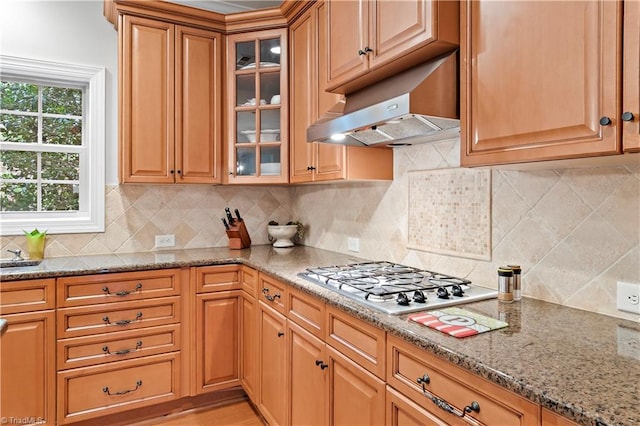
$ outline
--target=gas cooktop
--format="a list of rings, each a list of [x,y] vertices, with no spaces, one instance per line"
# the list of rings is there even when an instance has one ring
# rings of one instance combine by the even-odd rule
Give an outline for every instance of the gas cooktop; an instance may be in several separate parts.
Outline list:
[[[419,311],[434,309],[497,297],[497,291],[475,286],[469,280],[389,262],[381,261],[332,266],[309,268],[298,274],[302,278],[327,288],[369,307],[389,314],[396,315]]]

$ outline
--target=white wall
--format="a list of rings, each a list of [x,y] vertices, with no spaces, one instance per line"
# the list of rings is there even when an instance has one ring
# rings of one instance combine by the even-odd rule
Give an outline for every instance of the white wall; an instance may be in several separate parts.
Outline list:
[[[0,0],[0,54],[46,60],[104,67],[106,71],[106,184],[117,184],[117,33],[113,26],[103,17],[103,0],[62,1]]]

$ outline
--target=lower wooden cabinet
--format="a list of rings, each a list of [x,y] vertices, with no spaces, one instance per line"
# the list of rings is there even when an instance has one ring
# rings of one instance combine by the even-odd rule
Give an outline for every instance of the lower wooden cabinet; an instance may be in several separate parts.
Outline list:
[[[240,314],[242,295],[240,290],[234,290],[200,294],[196,296],[197,306],[196,333],[197,337],[196,354],[196,393],[203,393],[239,385],[239,352]]]
[[[290,375],[288,396],[289,408],[289,425],[328,425],[328,406],[328,368],[325,343],[308,332],[303,328],[289,320],[287,330],[287,343],[290,360],[289,365],[289,375]]]
[[[58,373],[58,403],[57,412],[59,424],[66,424],[132,409],[148,406],[170,401],[180,397],[180,352],[169,353],[113,363],[69,370]]]
[[[286,317],[260,301],[258,305],[258,365],[259,387],[257,401],[257,406],[269,425],[282,425],[286,423],[287,415],[287,396],[286,387],[287,374]]]
[[[328,356],[327,360],[329,376],[329,386],[330,416],[328,424],[343,425],[372,425],[383,424],[385,417],[385,383],[380,379],[330,346],[327,346]]]
[[[55,425],[55,314],[53,310],[7,315],[1,317],[9,322],[7,329],[1,338],[0,353],[0,419],[16,424],[36,424]],[[8,284],[3,282],[2,286]]]

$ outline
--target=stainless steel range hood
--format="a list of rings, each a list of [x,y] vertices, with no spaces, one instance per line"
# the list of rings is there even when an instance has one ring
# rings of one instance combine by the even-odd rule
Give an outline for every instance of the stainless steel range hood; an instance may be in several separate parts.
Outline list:
[[[449,54],[410,69],[359,91],[347,95],[342,114],[334,118],[326,117],[309,126],[307,130],[307,141],[312,142],[324,142],[345,145],[368,146],[400,146],[445,139],[459,135],[459,122],[457,50]]]

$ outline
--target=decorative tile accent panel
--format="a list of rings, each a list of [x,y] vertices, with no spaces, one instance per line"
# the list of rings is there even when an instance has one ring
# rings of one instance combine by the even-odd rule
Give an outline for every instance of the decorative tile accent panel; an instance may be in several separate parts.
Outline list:
[[[491,171],[482,169],[465,169],[457,168],[422,171],[413,171],[409,173],[408,239],[406,247],[441,254],[483,260],[491,260]]]

